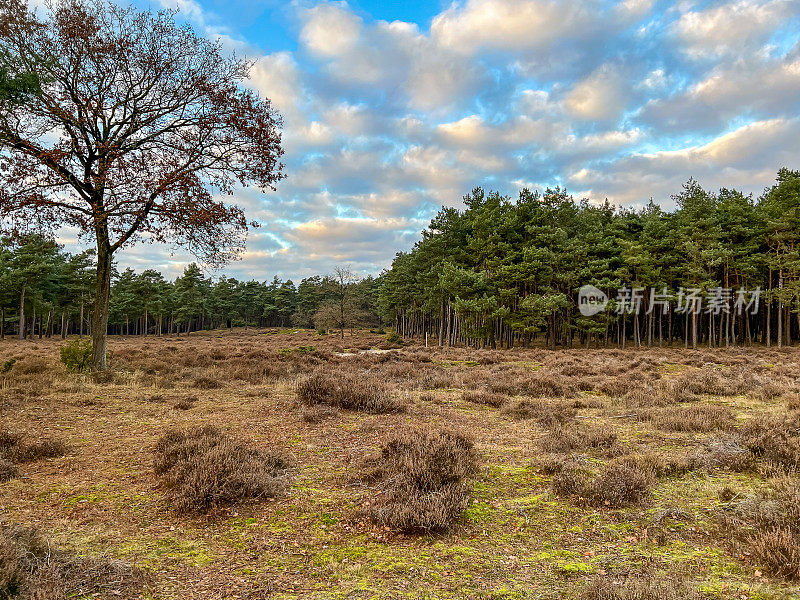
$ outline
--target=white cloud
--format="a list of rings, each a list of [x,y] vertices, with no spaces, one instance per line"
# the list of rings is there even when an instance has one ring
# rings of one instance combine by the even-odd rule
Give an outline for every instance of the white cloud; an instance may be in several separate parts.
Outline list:
[[[321,4],[312,8],[305,10],[303,16],[304,24],[300,34],[300,40],[311,52],[323,57],[336,57],[349,53],[357,44],[361,29],[361,19],[352,13],[345,5]]]
[[[566,96],[565,105],[568,111],[574,116],[580,119],[602,121],[612,120],[620,116],[625,109],[630,95],[630,91],[625,79],[616,67],[608,64],[603,64],[585,79],[577,83]]]
[[[797,15],[800,10],[798,3],[792,0],[772,0],[761,2],[750,0],[741,0],[720,5],[700,11],[688,11],[673,25],[673,32],[687,54],[692,58],[701,59],[717,57],[729,54],[737,54],[757,48],[771,37],[777,26],[782,24],[783,20]]]
[[[468,0],[464,5],[455,3],[434,18],[431,27],[431,36],[442,46],[464,54],[475,54],[484,48],[510,51],[529,50],[543,50],[562,38],[575,36],[588,29],[594,28],[601,7],[593,2],[558,2],[550,0]]]

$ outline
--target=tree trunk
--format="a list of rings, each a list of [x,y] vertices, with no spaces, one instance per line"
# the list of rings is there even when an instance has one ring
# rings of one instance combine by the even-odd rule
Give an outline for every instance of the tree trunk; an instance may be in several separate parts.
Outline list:
[[[19,339],[24,341],[26,333],[24,307],[25,297],[25,293],[26,289],[23,284],[21,292],[20,306],[19,319]]]
[[[84,321],[84,296],[82,292],[81,296],[80,315],[79,335],[79,339],[83,339]]]
[[[97,236],[98,251],[97,256],[97,285],[94,309],[92,313],[92,342],[93,346],[92,357],[92,366],[94,371],[103,371],[107,370],[106,352],[107,348],[107,331],[109,315],[110,282],[111,274],[111,252],[106,231],[98,227]]]

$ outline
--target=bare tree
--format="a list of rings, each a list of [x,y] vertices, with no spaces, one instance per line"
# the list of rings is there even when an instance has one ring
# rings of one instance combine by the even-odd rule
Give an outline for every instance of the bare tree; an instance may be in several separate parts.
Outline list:
[[[5,0],[0,11],[0,58],[24,72],[37,72],[41,89],[21,102],[0,101],[0,209],[16,230],[73,227],[97,246],[97,291],[93,313],[93,368],[106,369],[106,340],[112,255],[138,240],[168,243],[185,248],[206,262],[221,263],[234,258],[243,247],[247,226],[243,211],[219,198],[233,193],[236,184],[272,189],[281,175],[280,120],[268,102],[240,85],[249,73],[249,62],[223,54],[219,44],[197,36],[188,26],[177,26],[172,11],[153,13],[119,7],[105,0],[53,0],[41,17],[20,0]]]
[[[361,279],[347,266],[336,266],[331,275],[326,278],[329,289],[328,294],[331,299],[320,307],[314,315],[315,326],[319,329],[339,329],[343,340],[345,328],[356,327],[364,321],[364,312],[358,305],[354,287]]]

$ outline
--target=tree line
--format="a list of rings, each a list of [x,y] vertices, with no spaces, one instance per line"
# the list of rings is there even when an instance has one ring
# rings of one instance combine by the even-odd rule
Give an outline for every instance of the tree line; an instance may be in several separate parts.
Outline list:
[[[787,346],[800,337],[800,172],[781,168],[775,183],[756,198],[733,189],[705,190],[691,178],[673,198],[676,210],[665,211],[652,201],[642,209],[617,208],[606,202],[599,205],[576,199],[559,187],[541,192],[523,189],[516,200],[478,187],[464,198],[465,209],[442,207],[411,251],[398,253],[389,270],[383,274],[379,297],[380,313],[404,337],[428,337],[440,345],[468,344],[477,347],[513,347],[543,339],[550,346],[595,345],[660,345],[680,341],[688,347],[761,343]],[[593,315],[580,314],[578,303],[579,288],[592,284],[609,298],[607,309]],[[748,291],[746,311],[741,304],[743,290]],[[706,299],[687,306],[689,297]]]
[[[209,278],[197,264],[191,263],[180,276],[170,281],[154,268],[138,272],[128,268],[121,271],[112,265],[108,333],[123,335],[153,335],[189,333],[193,331],[226,327],[315,327],[321,330],[338,330],[342,336],[346,328],[380,325],[376,310],[379,281],[371,276],[360,280],[347,267],[337,267],[331,275],[306,277],[297,284],[274,277],[271,281],[240,281],[231,277]],[[0,336],[13,335],[24,338],[78,335],[91,335],[92,315],[96,290],[96,259],[92,250],[71,255],[53,240],[38,234],[0,238]]]

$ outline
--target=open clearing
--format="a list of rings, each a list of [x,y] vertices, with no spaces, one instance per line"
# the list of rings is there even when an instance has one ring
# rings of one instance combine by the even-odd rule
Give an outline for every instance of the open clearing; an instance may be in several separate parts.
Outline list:
[[[84,556],[119,558],[151,572],[150,598],[633,598],[592,593],[588,588],[640,577],[677,583],[684,579],[705,598],[792,598],[799,592],[791,563],[785,572],[753,549],[763,515],[753,506],[797,476],[790,463],[798,447],[794,424],[784,426],[779,450],[752,442],[752,422],[777,423],[800,410],[800,352],[796,349],[738,348],[691,351],[680,348],[573,350],[513,349],[504,351],[427,348],[416,343],[391,350],[382,335],[360,332],[343,339],[303,330],[206,331],[186,337],[110,338],[112,373],[105,382],[66,372],[58,357],[61,340],[7,341],[0,344],[0,363],[17,360],[0,379],[0,428],[32,440],[60,440],[69,446],[65,456],[22,462],[17,476],[0,485],[1,524],[34,526],[57,546]],[[473,436],[480,461],[468,507],[452,529],[444,533],[402,534],[366,517],[377,492],[364,471],[387,437],[409,425],[446,426]],[[287,455],[293,464],[286,495],[198,514],[177,513],[153,469],[155,444],[168,429],[183,429],[208,424],[253,446]],[[297,401],[297,382],[316,372],[335,379],[341,373],[381,384],[405,410],[381,415],[341,409],[311,413]],[[647,475],[635,491],[627,478],[610,492],[595,480],[606,464],[647,465]]]

